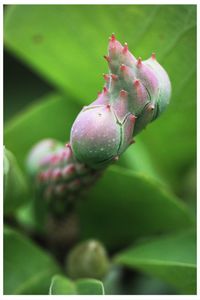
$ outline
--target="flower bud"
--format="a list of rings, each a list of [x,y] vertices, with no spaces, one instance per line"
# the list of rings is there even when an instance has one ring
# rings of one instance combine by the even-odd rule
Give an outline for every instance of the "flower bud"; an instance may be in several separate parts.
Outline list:
[[[76,246],[72,249],[67,258],[66,264],[67,270],[68,275],[73,279],[84,278],[89,278],[102,279],[107,273],[109,269],[109,260],[105,249],[101,243],[95,240],[90,240],[83,242]]]

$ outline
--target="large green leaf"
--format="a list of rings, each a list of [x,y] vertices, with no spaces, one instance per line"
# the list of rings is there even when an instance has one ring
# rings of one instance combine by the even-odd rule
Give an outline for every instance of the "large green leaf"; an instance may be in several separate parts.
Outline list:
[[[103,295],[104,293],[104,289],[103,285],[100,280],[92,279],[80,279],[74,282],[67,278],[63,276],[59,275],[55,275],[52,279],[51,286],[50,284],[49,294],[52,295]]]
[[[46,5],[21,5],[10,7],[7,11],[5,22],[5,44],[7,48],[30,65],[51,82],[60,88],[77,96],[83,104],[88,103],[95,98],[97,90],[102,87],[102,81],[98,76],[108,68],[102,61],[102,55],[106,52],[107,38],[113,30],[120,40],[128,42],[130,48],[136,56],[141,55],[145,60],[152,52],[156,50],[158,61],[162,63],[170,75],[173,93],[170,107],[163,117],[150,126],[150,128],[141,135],[162,173],[174,184],[179,178],[180,172],[195,160],[195,134],[196,115],[195,110],[196,92],[195,88],[196,80],[196,5],[92,5],[88,6]]]
[[[49,255],[39,248],[31,241],[26,237],[12,229],[6,227],[4,234],[4,294],[48,294],[49,283],[51,278],[54,274],[59,272],[59,268],[54,260]]]
[[[80,108],[75,102],[71,101],[64,96],[57,94],[50,94],[35,103],[29,107],[23,112],[21,113],[11,121],[6,124],[4,138],[5,145],[15,154],[20,164],[24,167],[24,162],[27,154],[31,147],[41,139],[46,138],[54,138],[66,142],[68,141],[71,126]]]
[[[115,166],[110,168],[106,172],[103,177],[91,190],[79,205],[80,225],[82,237],[87,238],[95,237],[105,243],[109,248],[121,247],[128,244],[136,238],[149,235],[154,233],[158,233],[179,230],[193,225],[193,220],[186,206],[169,192],[161,184],[147,176],[140,174]]]
[[[143,272],[162,279],[174,286],[183,293],[190,294],[196,294],[196,250],[195,235],[192,231],[188,232],[151,239],[145,242],[139,243],[129,249],[124,251],[116,256],[115,261],[118,263],[133,269],[137,269]]]

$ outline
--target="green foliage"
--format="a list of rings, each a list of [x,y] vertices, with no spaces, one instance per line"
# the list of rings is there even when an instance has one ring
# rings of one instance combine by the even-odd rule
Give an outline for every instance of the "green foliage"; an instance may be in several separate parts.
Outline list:
[[[12,153],[5,148],[4,149],[4,214],[11,214],[15,212],[17,208],[24,204],[26,202],[28,194],[28,190],[27,183],[25,179],[24,175],[20,169],[15,158]]]
[[[106,52],[108,36],[114,31],[119,40],[128,42],[129,47],[136,57],[141,56],[146,60],[154,50],[158,60],[168,72],[172,83],[172,98],[169,107],[162,117],[153,123],[136,138],[136,144],[130,147],[122,157],[117,166],[110,167],[96,185],[86,193],[83,200],[78,205],[77,210],[80,221],[80,239],[91,238],[97,239],[106,245],[109,254],[114,255],[113,264],[118,264],[148,275],[153,279],[160,278],[164,284],[168,283],[175,287],[177,293],[194,294],[196,289],[195,248],[195,235],[187,230],[194,227],[195,217],[183,199],[195,204],[195,190],[196,118],[196,7],[192,5],[93,5],[87,6],[73,5],[13,5],[6,7],[4,29],[5,49],[54,87],[55,92],[45,95],[5,124],[4,139],[5,146],[15,155],[19,166],[23,169],[26,156],[32,145],[44,138],[54,138],[64,142],[68,142],[71,126],[82,105],[87,104],[96,99],[97,92],[102,86],[103,81],[99,75],[107,70],[107,66],[102,57]],[[49,254],[50,248],[41,249],[28,237],[30,228],[37,237],[38,231],[29,199],[24,192],[22,197],[6,197],[4,213],[13,213],[13,227],[16,220],[22,225],[23,235],[10,228],[5,227],[4,244],[4,294],[47,294],[51,283],[51,294],[103,294],[103,285],[93,279],[73,281],[61,275],[53,276],[60,273],[59,266]],[[118,293],[126,290],[119,275],[112,291]],[[12,95],[13,109],[23,94],[17,89]],[[44,221],[42,201],[37,200],[37,212]],[[21,181],[18,170],[14,182]],[[29,99],[33,98],[34,93],[30,87],[30,97],[25,93]],[[137,282],[137,274],[133,273],[132,281]],[[143,284],[140,292],[146,288]],[[122,249],[131,246],[127,251]],[[22,203],[28,204],[21,208]],[[131,293],[137,292],[132,288]],[[191,176],[191,183],[187,182]],[[70,249],[66,248],[66,255]]]
[[[88,192],[87,199],[79,204],[79,209],[81,228],[81,233],[83,238],[88,238],[94,236],[105,243],[107,247],[114,249],[114,248],[127,245],[138,237],[151,235],[151,234],[178,230],[192,226],[194,224],[193,218],[184,203],[183,203],[174,196],[163,186],[156,181],[147,176],[138,174],[128,170],[113,166],[104,174],[102,179]]]
[[[118,263],[133,269],[137,269],[143,272],[162,279],[178,288],[184,294],[196,294],[196,256],[195,233],[190,231],[190,232],[177,234],[151,239],[137,244],[131,248],[118,254],[115,260]]]
[[[54,260],[49,255],[39,248],[29,239],[20,233],[10,228],[6,227],[4,234],[4,294],[47,294],[48,292],[49,281],[53,274],[59,272],[59,268]]]
[[[74,282],[67,278],[63,276],[59,275],[55,275],[52,279],[49,291],[50,296],[51,295],[102,295],[104,294],[104,290],[103,285],[99,280],[91,279],[80,279]]]

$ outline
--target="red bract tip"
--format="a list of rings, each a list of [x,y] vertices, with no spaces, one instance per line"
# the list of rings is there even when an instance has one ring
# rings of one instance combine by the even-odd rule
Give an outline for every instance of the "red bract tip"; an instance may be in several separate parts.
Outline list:
[[[124,90],[121,90],[120,92],[120,96],[124,98],[125,97],[128,95],[128,92]]]
[[[66,147],[71,149],[71,145],[68,143],[65,145]]]
[[[99,90],[98,93],[97,93],[99,97],[101,94],[101,92]]]
[[[133,83],[136,88],[140,85],[140,81],[137,79],[135,79]]]
[[[137,61],[137,67],[140,67],[142,64],[142,60],[140,56]]]
[[[106,82],[107,81],[108,82],[110,77],[109,76],[108,74],[104,74],[103,72],[103,76]]]
[[[132,113],[129,117],[130,121],[134,123],[136,119],[136,118]]]
[[[69,165],[65,167],[62,171],[62,175],[65,176],[72,174],[76,171],[76,169],[74,165]]]
[[[106,107],[109,111],[111,107],[111,105],[109,104],[107,104]]]
[[[126,53],[128,50],[128,44],[126,42],[124,45],[123,51],[122,49],[123,53]]]
[[[111,78],[114,80],[118,80],[118,76],[114,74],[111,74]]]
[[[104,59],[105,58],[107,62],[110,62],[110,57],[106,55],[104,55]]]
[[[153,52],[151,56],[152,59],[155,60],[156,60],[156,54]]]
[[[107,87],[104,87],[103,90],[104,94],[108,93],[108,91]]]
[[[120,67],[120,70],[123,71],[127,68],[126,67],[123,63]]]
[[[115,35],[116,34],[112,33],[110,38],[108,39],[112,42],[115,42],[116,40]]]
[[[60,158],[59,157],[58,155],[53,155],[51,158],[51,163],[55,164],[56,163],[58,162]]]

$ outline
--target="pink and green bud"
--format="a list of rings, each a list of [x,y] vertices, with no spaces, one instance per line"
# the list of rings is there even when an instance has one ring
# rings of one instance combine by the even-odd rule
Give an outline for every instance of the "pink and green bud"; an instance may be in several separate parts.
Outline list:
[[[63,203],[63,199],[67,200],[68,202],[74,199],[75,195],[77,197],[83,190],[88,188],[101,174],[99,171],[95,171],[84,164],[78,162],[75,157],[72,151],[70,144],[62,145],[62,143],[52,139],[46,139],[41,141],[33,147],[28,156],[26,165],[28,171],[31,176],[35,178],[36,186],[42,196],[43,197],[50,202],[55,199],[59,200]]]
[[[72,126],[70,142],[74,153],[78,161],[85,163],[94,169],[103,168],[122,154],[132,142],[132,138],[160,115],[166,108],[169,102],[171,91],[171,85],[167,73],[157,61],[154,54],[144,62],[141,58],[136,59],[129,51],[127,43],[123,46],[116,39],[113,33],[109,41],[108,56],[104,56],[108,63],[109,69],[109,74],[103,74],[105,81],[105,85],[103,90],[95,101],[81,111]]]
[[[36,145],[31,151],[27,160],[27,168],[30,174],[35,177],[38,189],[47,200],[60,199],[60,203],[64,203],[63,198],[69,201],[73,201],[82,192],[95,182],[109,164],[117,160],[130,145],[134,142],[133,138],[150,123],[158,117],[166,108],[169,103],[171,91],[171,86],[169,78],[162,66],[158,63],[154,54],[148,59],[144,61],[139,57],[137,60],[129,50],[126,42],[123,47],[113,34],[109,40],[108,55],[104,57],[108,63],[109,70],[108,74],[103,74],[105,81],[105,85],[95,101],[83,108],[75,120],[71,130],[70,143],[65,147],[60,143],[51,139],[44,140]]]
[[[51,139],[45,139],[36,144],[31,150],[27,158],[26,165],[28,171],[31,175],[35,175],[38,171],[38,170],[41,166],[49,163],[52,159],[52,155],[56,153],[58,151],[62,149],[62,144],[59,142],[55,140]]]

